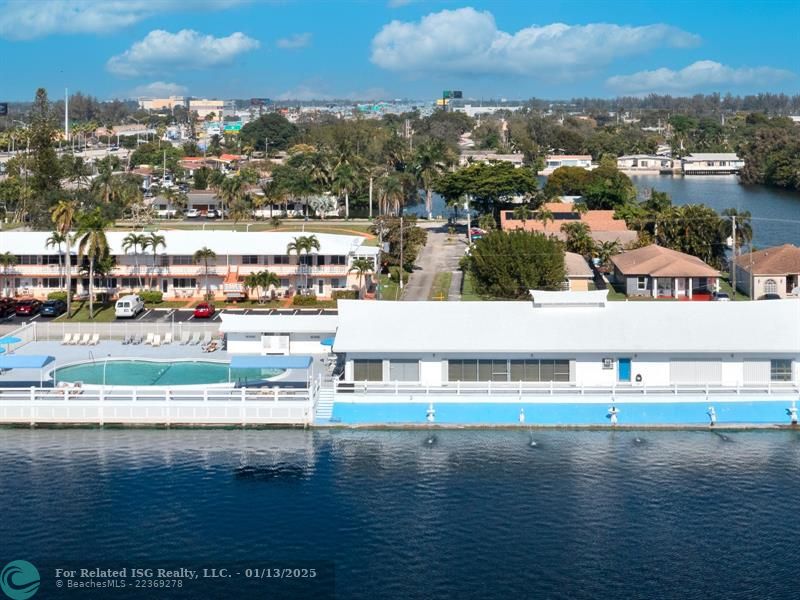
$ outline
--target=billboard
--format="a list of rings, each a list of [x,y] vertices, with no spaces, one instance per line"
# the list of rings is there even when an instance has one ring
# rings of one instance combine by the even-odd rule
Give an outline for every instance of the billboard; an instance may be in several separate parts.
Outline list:
[[[236,121],[234,122],[226,122],[224,125],[224,134],[238,134],[242,127],[242,121]]]
[[[0,103],[0,116],[7,116],[8,114],[8,103],[3,102],[5,103]]]

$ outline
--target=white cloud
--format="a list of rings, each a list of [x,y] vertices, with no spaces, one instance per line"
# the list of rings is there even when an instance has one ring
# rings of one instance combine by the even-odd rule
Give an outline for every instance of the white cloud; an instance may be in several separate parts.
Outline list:
[[[162,30],[151,31],[144,39],[135,43],[126,51],[109,59],[106,66],[111,73],[120,76],[135,76],[145,73],[164,72],[179,69],[201,69],[230,63],[238,55],[259,47],[259,42],[238,31],[226,37],[217,38],[211,35],[204,35],[192,30],[185,29],[174,33]]]
[[[176,12],[186,9],[186,0],[46,0],[20,1],[8,0],[0,6],[0,37],[15,39],[31,39],[54,34],[106,34],[134,24],[157,14]],[[249,0],[192,0],[191,11],[220,10],[244,3]]]
[[[128,95],[130,97],[157,97],[180,96],[186,94],[189,89],[185,86],[175,83],[158,81],[147,84],[140,85],[132,89]]]
[[[276,47],[284,49],[298,49],[307,47],[311,44],[312,38],[312,34],[308,32],[305,32],[278,39],[276,42]]]
[[[699,37],[674,27],[662,24],[632,26],[601,23],[582,25],[552,24],[541,26],[533,25],[512,34],[499,30],[491,13],[467,7],[455,10],[445,10],[427,15],[417,22],[391,21],[373,38],[371,59],[374,64],[389,70],[416,73],[436,73],[456,75],[535,75],[555,79],[570,79],[609,63],[619,57],[636,55],[661,47],[689,47],[699,44]]]
[[[792,72],[769,67],[750,67],[734,68],[711,60],[701,60],[679,70],[665,68],[612,77],[607,80],[606,85],[620,93],[629,93],[634,94],[664,92],[687,92],[718,89],[722,86],[731,87],[769,85],[795,76]]]
[[[406,6],[415,2],[417,2],[420,0],[388,0],[387,5],[390,8],[398,8]]]

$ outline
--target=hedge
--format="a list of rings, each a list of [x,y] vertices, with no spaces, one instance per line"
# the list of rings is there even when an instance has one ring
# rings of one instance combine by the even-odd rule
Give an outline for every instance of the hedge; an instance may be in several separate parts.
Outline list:
[[[292,305],[297,306],[311,306],[316,305],[317,301],[316,295],[302,295],[298,294],[293,297],[292,301]]]
[[[359,294],[357,290],[334,290],[331,297],[335,300],[344,299],[359,299]]]
[[[67,301],[67,295],[66,291],[56,291],[48,293],[47,298],[49,300],[61,300],[65,302]]]
[[[139,292],[139,295],[144,302],[148,304],[160,304],[163,300],[163,294],[161,291],[153,290],[143,290]]]

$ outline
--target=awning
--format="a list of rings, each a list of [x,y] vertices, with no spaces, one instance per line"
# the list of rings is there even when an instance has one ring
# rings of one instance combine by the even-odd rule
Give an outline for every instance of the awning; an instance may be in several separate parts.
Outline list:
[[[308,356],[288,356],[282,355],[274,356],[252,355],[237,355],[230,358],[230,369],[265,369],[269,368],[278,369],[305,369],[309,368],[312,362],[312,357]]]
[[[47,365],[55,360],[54,356],[41,355],[7,354],[9,355],[0,356],[0,369],[40,369]]]
[[[333,346],[335,338],[333,337],[328,337],[321,340],[320,344],[324,346]]]

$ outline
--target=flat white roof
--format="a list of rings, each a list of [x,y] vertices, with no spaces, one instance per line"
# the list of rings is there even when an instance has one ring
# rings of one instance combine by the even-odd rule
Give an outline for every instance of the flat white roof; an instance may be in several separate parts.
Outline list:
[[[295,333],[320,333],[331,334],[336,331],[338,323],[338,315],[241,315],[222,312],[220,316],[221,323],[220,331],[224,333],[265,333],[272,332]]]
[[[161,230],[155,233],[165,236],[166,247],[159,249],[158,254],[179,255],[191,255],[200,248],[207,247],[214,251],[218,257],[228,255],[285,255],[287,246],[295,237],[315,235],[320,244],[320,249],[316,254],[327,255],[347,255],[357,250],[366,239],[362,236],[304,232],[242,232],[192,229],[194,230]],[[46,247],[46,241],[51,232],[0,232],[0,253],[7,251],[19,255],[58,255],[58,247]],[[110,231],[106,234],[112,255],[123,255],[122,241],[130,231]],[[77,251],[77,243],[72,250]],[[152,255],[149,249],[146,253]]]
[[[605,307],[534,307],[532,302],[408,302],[339,300],[339,326],[333,348],[335,352],[364,353],[570,353],[723,353],[800,353],[800,299],[741,302],[662,302],[650,301],[608,302]]]
[[[709,160],[741,160],[735,153],[694,153],[682,158],[686,161],[691,161],[698,160],[696,161]]]

